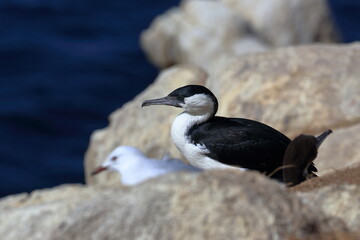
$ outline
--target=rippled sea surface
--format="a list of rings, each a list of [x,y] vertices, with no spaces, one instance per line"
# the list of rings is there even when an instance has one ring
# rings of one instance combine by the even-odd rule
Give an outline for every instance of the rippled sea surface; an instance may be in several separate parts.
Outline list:
[[[128,101],[150,84],[157,75],[157,70],[147,62],[139,47],[138,41],[139,33],[149,25],[152,19],[170,7],[178,4],[178,0],[134,0],[130,1],[120,0],[1,0],[0,5],[0,175],[0,196],[58,185],[64,183],[80,183],[84,182],[83,167],[83,159],[92,131],[106,127],[108,115]],[[347,42],[359,38],[359,31],[353,31],[354,20],[349,20],[349,16],[355,17],[359,15],[359,5],[354,1],[331,0],[339,24]],[[343,6],[347,3],[353,7]]]

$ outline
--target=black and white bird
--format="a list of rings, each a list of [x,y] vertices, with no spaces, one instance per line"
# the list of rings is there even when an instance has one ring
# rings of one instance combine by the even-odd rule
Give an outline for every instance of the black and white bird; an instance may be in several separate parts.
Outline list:
[[[317,156],[318,150],[323,141],[332,133],[332,130],[328,129],[318,136],[306,135],[302,134],[296,137],[288,146],[284,156],[284,166],[282,170],[283,171],[284,183],[289,186],[293,186],[298,184],[304,181],[309,178],[316,177],[315,173],[310,172],[306,171],[313,162]]]
[[[166,158],[160,160],[148,158],[138,149],[134,147],[130,146],[119,146],[110,153],[102,164],[92,171],[92,175],[97,174],[106,170],[118,172],[120,174],[122,185],[134,185],[155,177],[179,171],[196,172],[201,170],[185,163],[178,159]]]
[[[147,100],[142,103],[142,106],[157,105],[167,105],[182,108],[184,111],[176,117],[172,124],[171,135],[174,143],[190,164],[203,169],[214,168],[239,168],[243,170],[256,170],[265,174],[269,174],[282,165],[284,154],[289,143],[290,139],[280,132],[271,127],[259,122],[253,120],[240,118],[228,118],[215,116],[218,108],[218,103],[217,99],[211,91],[204,86],[196,85],[188,85],[175,90],[165,97],[157,99]],[[282,171],[278,171],[271,177],[283,181]],[[309,165],[309,171],[316,171],[315,166]]]

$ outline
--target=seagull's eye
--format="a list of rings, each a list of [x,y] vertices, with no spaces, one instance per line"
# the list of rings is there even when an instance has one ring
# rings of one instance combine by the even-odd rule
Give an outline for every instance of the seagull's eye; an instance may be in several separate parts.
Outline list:
[[[111,159],[111,161],[116,161],[117,160],[117,156],[113,156]]]

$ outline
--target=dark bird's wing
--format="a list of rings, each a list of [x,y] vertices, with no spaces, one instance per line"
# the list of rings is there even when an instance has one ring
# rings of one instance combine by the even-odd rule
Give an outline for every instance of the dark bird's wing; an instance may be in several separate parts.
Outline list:
[[[248,119],[234,118],[213,117],[208,121],[202,124],[195,126],[189,130],[188,134],[192,142],[196,144],[203,144],[210,152],[208,156],[224,164],[257,170],[268,174],[282,165],[284,154],[289,143],[290,139],[278,131],[262,123]],[[280,168],[279,172],[282,172]]]
[[[284,183],[289,186],[293,186],[305,181],[308,177],[312,177],[316,176],[311,170],[311,166],[314,167],[313,162],[317,155],[317,148],[316,146],[317,140],[314,136],[301,134],[292,141],[288,146],[286,151],[284,155],[284,159],[283,164],[288,167],[283,169],[283,175]],[[305,174],[304,173],[305,170],[307,170]]]

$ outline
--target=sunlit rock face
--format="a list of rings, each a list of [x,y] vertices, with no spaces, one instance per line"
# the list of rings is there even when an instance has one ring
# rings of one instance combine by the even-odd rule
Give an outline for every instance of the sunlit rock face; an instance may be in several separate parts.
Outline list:
[[[253,1],[245,0],[228,0],[214,1],[195,0],[191,1],[182,1],[179,7],[173,8],[155,19],[147,30],[142,33],[141,44],[150,61],[158,67],[162,68],[181,63],[191,63],[210,71],[223,57],[240,56],[246,54],[264,51],[268,49],[286,46],[300,45],[318,42],[336,42],[338,39],[335,32],[334,27],[329,15],[329,11],[325,0],[278,0],[274,1],[260,0]]]

